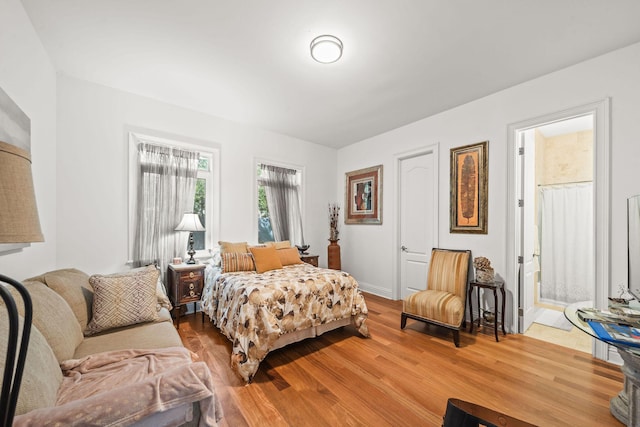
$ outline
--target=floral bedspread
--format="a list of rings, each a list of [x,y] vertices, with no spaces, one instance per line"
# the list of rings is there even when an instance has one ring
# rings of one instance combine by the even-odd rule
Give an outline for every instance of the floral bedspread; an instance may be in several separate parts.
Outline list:
[[[259,274],[255,272],[226,273],[221,274],[213,269],[207,268],[205,290],[202,297],[203,308],[217,327],[233,342],[231,365],[247,382],[251,382],[261,362],[268,353],[280,335],[350,317],[353,324],[361,335],[368,337],[367,318],[367,307],[356,280],[346,272],[319,268],[306,264],[297,264]]]

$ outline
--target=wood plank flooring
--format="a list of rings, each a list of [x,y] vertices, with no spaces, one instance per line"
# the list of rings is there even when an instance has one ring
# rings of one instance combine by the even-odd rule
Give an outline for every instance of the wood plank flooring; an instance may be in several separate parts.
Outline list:
[[[224,411],[223,426],[440,426],[448,397],[455,397],[477,403],[541,426],[622,426],[609,412],[609,400],[623,388],[623,376],[619,367],[593,358],[587,354],[520,335],[506,335],[498,344],[492,335],[461,333],[461,348],[455,348],[450,333],[409,319],[404,330],[399,329],[401,303],[365,293],[369,314],[368,323],[372,338],[363,338],[350,326],[271,352],[262,363],[253,383],[247,386],[230,368],[231,342],[206,319],[204,325],[199,314],[181,318],[179,332],[185,345],[207,363],[213,374],[217,394]]]

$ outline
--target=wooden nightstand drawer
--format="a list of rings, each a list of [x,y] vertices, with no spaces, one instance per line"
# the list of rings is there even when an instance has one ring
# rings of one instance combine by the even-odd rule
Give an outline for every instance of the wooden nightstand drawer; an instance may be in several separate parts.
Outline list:
[[[169,292],[174,308],[174,312],[177,322],[179,328],[180,312],[181,306],[188,303],[195,303],[200,301],[204,287],[204,273],[205,265],[199,264],[180,264],[178,265],[169,265],[167,273],[169,286]]]

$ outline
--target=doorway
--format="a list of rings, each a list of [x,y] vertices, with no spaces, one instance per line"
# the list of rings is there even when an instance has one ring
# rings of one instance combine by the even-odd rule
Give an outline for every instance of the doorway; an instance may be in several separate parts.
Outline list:
[[[395,239],[398,249],[396,259],[398,284],[396,288],[396,297],[403,298],[426,288],[427,273],[432,249],[438,245],[438,153],[437,146],[432,146],[424,149],[396,156],[396,175],[397,179],[396,198],[396,226],[397,234]]]
[[[593,136],[591,157],[592,167],[592,205],[593,267],[589,274],[593,279],[593,298],[595,308],[606,308],[610,282],[609,250],[610,244],[609,220],[610,190],[610,98],[593,103],[509,125],[508,130],[508,169],[507,256],[506,278],[512,285],[513,292],[512,299],[515,308],[511,319],[507,319],[513,330],[523,334],[536,316],[536,296],[539,304],[543,299],[541,286],[534,292],[529,293],[527,283],[535,283],[542,278],[542,265],[538,266],[545,254],[534,252],[536,247],[542,251],[542,246],[540,230],[536,230],[534,219],[538,215],[537,211],[526,207],[537,206],[535,196],[538,191],[535,181],[535,173],[527,172],[526,153],[527,147],[526,138],[535,138],[535,134],[525,132],[550,124],[587,116],[584,120],[591,122]],[[592,345],[592,354],[596,357],[608,361],[610,356],[605,345],[595,341]]]
[[[568,118],[519,131],[518,137],[522,145],[523,205],[522,209],[523,277],[521,298],[523,302],[522,331],[528,336],[591,353],[591,340],[587,335],[573,327],[563,315],[564,308],[571,303],[582,302],[592,306],[595,294],[593,199],[593,175],[594,170],[593,143],[593,113],[580,116]]]

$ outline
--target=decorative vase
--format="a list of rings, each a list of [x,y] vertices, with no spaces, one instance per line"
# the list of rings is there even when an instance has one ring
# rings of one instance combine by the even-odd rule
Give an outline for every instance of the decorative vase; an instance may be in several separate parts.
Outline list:
[[[340,247],[338,244],[338,239],[329,239],[330,243],[328,246],[328,269],[341,270],[341,260]]]

